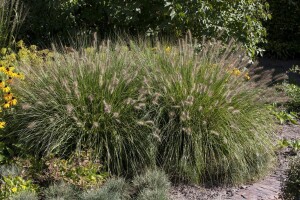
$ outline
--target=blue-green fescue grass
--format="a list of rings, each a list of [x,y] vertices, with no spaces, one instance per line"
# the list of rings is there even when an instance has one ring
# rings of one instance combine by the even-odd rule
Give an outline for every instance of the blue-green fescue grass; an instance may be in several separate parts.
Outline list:
[[[82,194],[81,197],[82,200],[110,200],[112,199],[117,200],[121,200],[130,199],[129,193],[128,190],[128,185],[125,180],[126,179],[118,178],[114,178],[110,179],[100,188],[87,191]]]
[[[43,196],[44,196],[46,200],[62,200],[60,199],[67,200],[71,200],[80,199],[80,191],[78,191],[78,188],[73,188],[75,187],[70,184],[64,183],[65,182],[62,182],[58,183],[54,183],[47,188],[43,191]]]
[[[274,125],[273,119],[264,102],[258,89],[253,88],[253,83],[246,81],[247,75],[243,70],[248,64],[249,59],[243,55],[243,51],[234,42],[225,47],[214,41],[205,45],[199,53],[195,52],[194,43],[181,40],[178,46],[167,48],[162,46],[157,48],[155,52],[135,46],[137,52],[142,52],[135,58],[140,65],[145,67],[144,87],[146,92],[152,99],[150,103],[154,111],[153,118],[158,129],[157,135],[160,139],[157,150],[157,164],[165,169],[174,179],[184,180],[195,183],[218,184],[236,184],[247,181],[251,181],[264,175],[270,168],[274,159],[272,136]],[[238,75],[234,75],[238,68],[242,72]]]
[[[13,134],[19,135],[20,142],[35,153],[42,154],[56,153],[60,155],[67,154],[76,149],[85,148],[93,149],[96,155],[109,172],[120,175],[124,174],[128,175],[136,173],[144,167],[154,163],[152,139],[153,123],[149,118],[145,99],[140,93],[141,81],[138,75],[142,67],[135,64],[133,58],[133,54],[123,49],[112,51],[109,42],[101,45],[99,51],[94,48],[88,48],[83,51],[63,54],[55,53],[54,60],[44,67],[29,66],[23,68],[27,80],[18,84],[18,92],[22,102],[22,111],[15,114],[15,130]]]
[[[148,170],[142,174],[135,176],[132,182],[133,186],[136,191],[136,198],[139,200],[145,200],[149,199],[150,200],[154,199],[161,200],[167,200],[168,198],[168,192],[170,188],[171,184],[167,176],[163,171],[159,170],[155,169],[157,170]]]
[[[96,154],[111,173],[132,176],[146,167],[151,167],[154,162],[165,170],[173,180],[183,180],[196,183],[219,184],[237,184],[261,177],[271,167],[274,156],[271,138],[274,126],[272,116],[266,107],[262,96],[249,80],[245,82],[243,69],[247,66],[248,60],[234,42],[225,47],[216,42],[212,41],[196,51],[194,42],[180,41],[178,45],[167,46],[159,43],[154,48],[142,40],[137,42],[130,42],[130,50],[122,40],[111,45],[108,41],[99,46],[88,48],[79,52],[73,50],[64,54],[55,52],[54,61],[49,63],[45,67],[23,66],[26,80],[15,85],[23,107],[10,120],[6,120],[9,126],[15,128],[10,134],[18,136],[21,143],[31,150],[39,154],[56,153],[62,155],[79,148],[90,148],[95,150]],[[238,76],[237,69],[241,71]]]
[[[17,194],[10,197],[11,200],[37,200],[39,199],[37,194],[34,192],[26,191],[22,191],[24,192],[21,192]]]

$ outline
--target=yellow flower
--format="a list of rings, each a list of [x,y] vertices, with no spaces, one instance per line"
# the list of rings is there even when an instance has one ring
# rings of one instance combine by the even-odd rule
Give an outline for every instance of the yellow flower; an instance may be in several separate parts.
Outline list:
[[[8,93],[4,95],[4,99],[7,101],[8,101],[12,100],[13,96],[12,93],[8,92]]]
[[[0,71],[5,72],[6,70],[7,69],[3,66],[1,66],[0,69]]]
[[[242,73],[241,72],[239,69],[235,68],[232,70],[232,74],[236,76],[238,76]]]
[[[12,106],[16,105],[17,103],[17,99],[14,97],[13,96],[10,102],[9,100],[9,104]]]
[[[19,190],[15,187],[14,187],[10,190],[14,193],[15,193]]]
[[[244,76],[245,80],[250,80],[250,77],[248,71]]]
[[[166,47],[165,51],[168,53],[172,52],[171,51],[171,47],[169,46],[167,47]]]
[[[5,105],[4,103],[3,108],[9,108],[10,106],[11,105],[7,102],[5,102]]]
[[[19,73],[18,72],[16,77],[22,80],[26,79],[25,78],[24,74]]]
[[[5,87],[5,82],[1,80],[0,81],[0,87],[1,89]]]
[[[13,82],[13,78],[11,77],[9,77],[6,81],[6,83],[11,84]]]
[[[2,88],[3,92],[7,93],[10,92],[10,87],[6,85],[7,86],[5,86]]]
[[[0,122],[0,129],[1,129],[5,128],[6,122]]]

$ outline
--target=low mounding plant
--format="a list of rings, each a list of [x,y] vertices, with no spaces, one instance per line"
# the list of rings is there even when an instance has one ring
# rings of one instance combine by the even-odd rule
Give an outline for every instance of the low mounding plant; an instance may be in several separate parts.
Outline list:
[[[166,174],[162,171],[158,170],[149,170],[144,173],[144,174],[134,177],[133,182],[133,186],[137,192],[137,199],[140,200],[147,200],[151,199],[167,200],[168,198],[168,191],[171,185]]]
[[[23,191],[16,195],[13,195],[11,198],[11,200],[38,200],[38,197],[36,193],[35,192]]]
[[[102,168],[101,164],[95,160],[91,159],[91,151],[86,151],[88,152],[83,152],[72,154],[68,160],[54,157],[50,158],[46,158],[45,161],[46,169],[42,172],[44,172],[42,176],[46,179],[58,182],[59,181],[63,181],[66,183],[74,185],[80,188],[91,188],[96,187],[102,185],[105,180],[107,176],[107,173],[103,173],[101,168]]]
[[[269,168],[273,158],[273,145],[270,139],[274,125],[273,119],[261,96],[260,90],[254,89],[250,77],[245,70],[248,64],[248,60],[239,46],[233,43],[225,47],[218,42],[207,43],[199,53],[195,53],[194,43],[186,41],[180,41],[179,47],[158,47],[155,53],[137,49],[139,53],[137,57],[138,63],[146,68],[144,84],[145,92],[149,97],[155,123],[158,129],[157,135],[161,142],[158,144],[157,157],[158,165],[162,166],[171,177],[198,183],[227,184],[233,184],[252,180],[260,176]]]
[[[101,188],[87,191],[83,193],[81,199],[86,200],[112,200],[110,199],[118,200],[129,199],[128,190],[127,192],[128,187],[124,179],[119,178],[117,179],[111,178],[113,179],[108,180]]]
[[[59,182],[61,183],[55,183],[44,190],[43,194],[47,200],[60,200],[58,199],[70,200],[79,199],[79,194],[78,190],[71,185],[63,182]]]
[[[10,121],[17,126],[11,135],[18,135],[21,143],[28,149],[39,155],[52,153],[60,155],[68,154],[76,149],[92,149],[95,153],[93,155],[101,161],[108,172],[116,174],[127,174],[136,173],[144,167],[153,164],[152,145],[151,141],[152,137],[153,123],[147,113],[145,99],[141,93],[141,81],[138,75],[142,67],[135,64],[134,55],[123,47],[116,51],[112,50],[109,41],[100,47],[99,51],[92,47],[79,52],[72,52],[63,54],[55,53],[53,62],[49,62],[47,66],[24,66],[24,72],[28,78],[18,84],[18,95],[22,100],[22,111],[18,112]]]
[[[287,177],[284,183],[283,184],[282,191],[282,195],[283,199],[290,200],[298,200],[300,197],[300,156],[296,156],[290,163],[290,166],[288,170],[287,171]]]

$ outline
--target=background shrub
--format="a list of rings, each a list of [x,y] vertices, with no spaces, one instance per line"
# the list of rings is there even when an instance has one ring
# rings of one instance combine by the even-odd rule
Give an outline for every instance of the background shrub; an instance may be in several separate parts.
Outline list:
[[[300,198],[300,157],[298,156],[297,156],[290,162],[290,166],[288,170],[287,171],[287,177],[283,185],[282,190],[282,195],[283,199],[290,200],[295,200]]]
[[[38,1],[32,0],[22,0],[30,10],[23,29],[23,38],[28,35],[30,41],[38,42],[42,41],[46,41],[54,37],[58,36],[62,39],[70,34],[75,35],[80,29],[86,31],[84,34],[96,31],[105,36],[117,31],[125,31],[133,35],[140,34],[155,35],[159,34],[166,35],[173,37],[183,36],[189,29],[197,37],[207,36],[208,37],[217,37],[225,41],[233,37],[237,38],[241,42],[245,45],[251,55],[261,52],[257,45],[265,40],[266,31],[261,22],[268,19],[268,6],[265,0],[237,1],[214,0],[188,1],[183,0],[167,1],[156,0],[154,1],[140,0],[122,1],[124,0],[96,1],[89,1],[85,0],[73,1],[64,0],[60,1],[42,0]],[[48,12],[47,16],[43,14]]]
[[[0,48],[10,46],[13,41],[14,43],[17,36],[18,31],[19,33],[20,26],[24,20],[25,12],[23,12],[23,8],[22,3],[18,0],[2,0],[0,3]]]
[[[274,55],[278,57],[283,58],[291,57],[296,55],[300,55],[300,2],[297,0],[268,0],[270,7],[270,11],[272,15],[272,19],[266,22],[264,25],[267,29],[268,36],[267,37],[268,42],[266,46],[267,51],[272,55]]]

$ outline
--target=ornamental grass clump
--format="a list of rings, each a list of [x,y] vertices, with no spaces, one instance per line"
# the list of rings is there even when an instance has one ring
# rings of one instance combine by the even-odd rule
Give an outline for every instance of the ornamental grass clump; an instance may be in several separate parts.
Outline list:
[[[25,147],[39,155],[52,153],[62,156],[66,156],[76,149],[91,149],[109,173],[133,176],[147,167],[151,167],[154,163],[163,168],[171,179],[208,184],[237,184],[259,178],[271,167],[274,156],[271,138],[274,126],[273,119],[263,100],[261,90],[255,89],[247,69],[249,61],[239,46],[233,42],[226,46],[216,41],[204,42],[201,48],[189,40],[181,41],[176,45],[157,43],[154,47],[140,39],[137,43],[131,41],[127,44],[121,41],[112,44],[108,41],[97,47],[93,47],[78,51],[68,48],[64,54],[54,51],[52,60],[45,66],[23,66],[24,75],[29,78],[17,84],[17,94],[22,102],[21,108],[8,122],[12,123],[13,130],[9,134],[16,136]]]
[[[256,179],[267,172],[272,163],[274,155],[271,138],[274,125],[272,117],[267,108],[259,90],[255,89],[246,68],[249,64],[249,59],[243,54],[243,50],[233,42],[226,47],[215,41],[207,42],[199,52],[195,52],[194,43],[185,40],[179,42],[179,45],[171,48],[160,45],[152,52],[145,49],[141,50],[138,46],[134,46],[136,55],[139,51],[137,62],[145,68],[144,87],[150,101],[153,119],[157,128],[157,136],[160,140],[157,146],[157,164],[163,168],[174,180],[183,180],[195,183],[204,183],[209,185],[224,184],[236,184]]]
[[[109,41],[100,46],[98,50],[93,47],[77,52],[61,53],[53,52],[53,62],[49,62],[45,67],[28,65],[23,66],[24,74],[28,75],[28,79],[18,84],[18,94],[22,100],[21,110],[9,121],[15,125],[11,135],[18,135],[20,141],[28,149],[39,155],[46,155],[51,153],[61,156],[66,156],[76,149],[93,149],[93,156],[100,160],[106,171],[115,174],[125,174],[130,175],[136,173],[144,167],[151,165],[154,161],[152,140],[153,122],[149,117],[145,100],[141,92],[141,81],[139,77],[139,72],[142,66],[136,65],[131,53],[122,49],[112,51]]]

